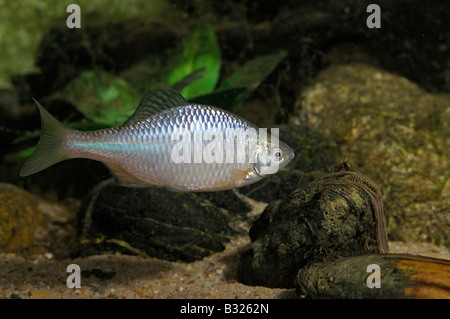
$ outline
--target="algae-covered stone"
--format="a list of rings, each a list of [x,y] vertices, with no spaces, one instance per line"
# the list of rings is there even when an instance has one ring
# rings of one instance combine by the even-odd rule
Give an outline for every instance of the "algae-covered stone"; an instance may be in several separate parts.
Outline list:
[[[82,236],[74,255],[87,255],[111,251],[119,251],[170,260],[195,261],[216,252],[222,251],[233,236],[245,234],[248,230],[248,219],[247,214],[252,209],[232,191],[216,193],[197,193],[175,192],[160,188],[128,188],[115,185],[110,185],[104,187],[95,195],[84,202],[80,210],[78,218],[80,223],[78,231]]]
[[[38,205],[39,201],[34,195],[13,185],[4,183],[0,183],[0,252],[15,252],[30,245],[34,242],[36,229],[40,226],[43,220],[43,213]]]
[[[345,170],[329,175],[296,190],[285,199],[273,202],[269,205],[250,229],[250,237],[252,242],[242,255],[238,266],[238,280],[244,284],[274,287],[293,287],[295,277],[299,269],[312,262],[335,260],[337,257],[383,252],[379,239],[380,235],[379,226],[384,227],[384,219],[382,207],[377,208],[367,191],[364,183],[358,181],[373,182],[357,173]],[[381,220],[377,220],[377,214],[381,214]],[[386,237],[381,239],[386,244]],[[381,212],[375,211],[381,208]]]
[[[332,67],[324,71],[317,77],[316,82],[303,92],[297,104],[298,115],[296,119],[297,123],[306,122],[332,142],[337,143],[343,155],[376,181],[382,189],[387,207],[387,225],[390,239],[409,241],[428,241],[438,244],[450,245],[450,198],[448,194],[450,174],[449,164],[450,156],[450,96],[446,94],[431,94],[404,78],[364,64],[352,64]]]

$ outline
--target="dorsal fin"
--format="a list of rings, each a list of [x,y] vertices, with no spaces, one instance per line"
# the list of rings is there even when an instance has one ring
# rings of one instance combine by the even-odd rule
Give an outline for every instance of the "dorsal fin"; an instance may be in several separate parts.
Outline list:
[[[171,108],[181,106],[189,104],[184,97],[177,91],[171,87],[163,83],[159,83],[152,86],[150,90],[145,93],[133,115],[129,118],[127,120],[124,124],[125,125],[131,124],[140,121],[144,120],[155,114],[160,112]]]

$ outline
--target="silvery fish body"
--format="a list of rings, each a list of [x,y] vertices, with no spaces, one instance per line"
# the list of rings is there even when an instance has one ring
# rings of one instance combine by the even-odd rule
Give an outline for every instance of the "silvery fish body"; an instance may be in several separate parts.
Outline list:
[[[86,158],[100,161],[107,165],[121,185],[136,187],[156,186],[183,191],[217,191],[241,187],[255,182],[285,166],[294,157],[294,153],[287,145],[236,115],[216,107],[189,103],[176,91],[169,87],[160,85],[145,94],[135,113],[120,127],[87,132],[79,131],[65,127],[55,119],[41,106],[36,102],[41,113],[42,123],[41,138],[35,151],[21,170],[21,176],[26,176],[39,171],[57,162],[72,158]]]

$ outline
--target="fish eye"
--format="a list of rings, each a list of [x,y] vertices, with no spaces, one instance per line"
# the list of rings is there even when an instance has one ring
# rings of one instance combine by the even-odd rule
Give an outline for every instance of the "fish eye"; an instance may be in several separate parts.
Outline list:
[[[283,150],[282,152],[281,148],[274,148],[273,151],[272,155],[273,157],[276,161],[280,161],[282,159],[283,155]]]

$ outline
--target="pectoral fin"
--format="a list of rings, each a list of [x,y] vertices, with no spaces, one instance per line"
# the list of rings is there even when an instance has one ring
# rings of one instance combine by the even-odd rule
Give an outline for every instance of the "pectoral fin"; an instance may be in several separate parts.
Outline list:
[[[239,170],[237,169],[232,171],[231,174],[232,175],[234,180],[236,183],[242,181],[244,181],[247,177],[249,173],[249,169],[248,168],[243,170]]]

